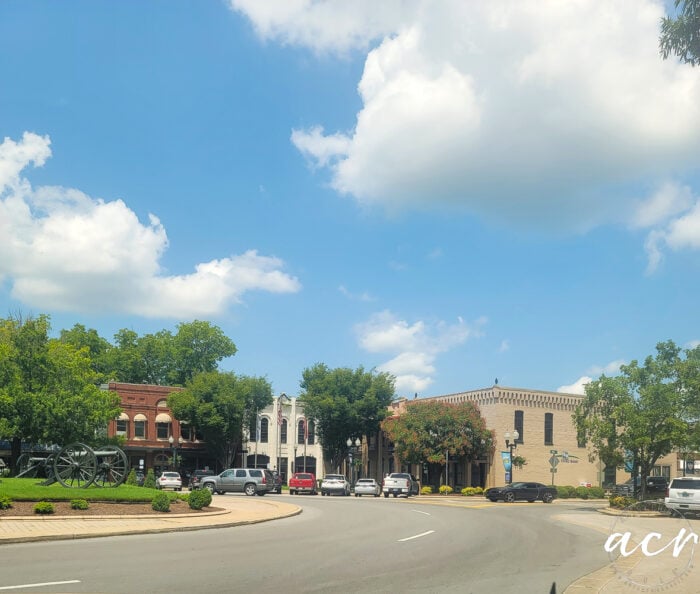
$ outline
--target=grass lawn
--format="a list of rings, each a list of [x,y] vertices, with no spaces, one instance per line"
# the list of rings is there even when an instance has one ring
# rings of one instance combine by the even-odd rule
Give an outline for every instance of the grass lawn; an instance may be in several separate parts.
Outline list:
[[[86,488],[66,488],[57,482],[48,486],[41,485],[44,479],[30,478],[1,478],[0,483],[0,497],[6,496],[15,501],[67,501],[75,499],[83,499],[91,501],[140,502],[151,502],[159,490],[123,484],[115,488],[106,488],[94,486]],[[171,500],[180,498],[180,493],[167,492]]]

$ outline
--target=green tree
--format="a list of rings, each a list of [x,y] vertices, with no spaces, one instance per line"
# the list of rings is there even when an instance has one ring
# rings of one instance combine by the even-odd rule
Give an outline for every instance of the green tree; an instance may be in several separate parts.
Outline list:
[[[378,433],[381,421],[388,415],[388,408],[394,396],[394,378],[390,374],[365,371],[363,367],[353,370],[346,368],[329,369],[325,364],[318,364],[303,371],[300,385],[303,391],[299,399],[303,405],[306,417],[315,421],[316,430],[325,456],[333,468],[338,468],[348,453],[347,438],[368,436]]]
[[[174,365],[171,374],[171,380],[174,385],[183,385],[197,374],[203,372],[209,372],[217,370],[219,362],[223,359],[234,355],[237,351],[235,344],[217,327],[212,325],[208,322],[195,320],[189,323],[182,323],[178,325],[177,332],[173,338]]]
[[[60,330],[60,341],[71,345],[77,349],[83,348],[87,349],[87,353],[92,363],[92,366],[96,373],[96,383],[102,383],[110,379],[109,374],[110,369],[109,356],[112,345],[105,339],[100,336],[95,329],[87,329],[84,325],[76,323],[70,330]]]
[[[494,438],[492,432],[488,429],[477,405],[471,402],[457,404],[435,401],[418,401],[409,402],[403,414],[386,419],[382,424],[382,428],[394,444],[395,452],[403,463],[420,464],[427,463],[433,477],[436,467],[445,467],[448,458],[464,458],[468,461],[486,457],[493,447]]]
[[[675,0],[676,15],[662,18],[659,45],[661,56],[666,59],[673,54],[683,62],[694,66],[700,64],[700,0]]]
[[[622,416],[625,409],[624,405],[633,400],[623,376],[609,377],[602,375],[598,380],[588,383],[585,387],[585,396],[574,412],[573,419],[580,441],[591,444],[591,461],[597,457],[607,468],[616,468],[621,466],[624,462],[625,453],[623,448],[621,434],[623,423]]]
[[[50,323],[48,316],[43,315],[36,318],[12,318],[0,320],[0,352],[4,353],[0,360],[0,405],[4,422],[0,423],[1,437],[11,440],[13,467],[19,454],[22,441],[37,444],[65,444],[75,441],[87,441],[93,444],[97,432],[103,431],[109,421],[121,411],[118,395],[101,390],[95,383],[96,377],[87,349],[75,347],[58,339],[49,339]]]
[[[641,365],[636,360],[620,367],[620,376],[613,378],[603,377],[587,386],[585,398],[574,413],[574,421],[581,436],[591,443],[597,455],[607,464],[621,465],[628,451],[633,457],[632,476],[641,475],[642,497],[646,496],[645,481],[659,458],[688,442],[688,435],[693,422],[690,403],[697,400],[697,391],[693,396],[688,392],[691,366],[681,357],[682,351],[671,341],[656,344],[656,357],[648,356]]]
[[[187,382],[184,390],[170,394],[168,398],[168,405],[177,419],[188,423],[203,436],[208,450],[225,467],[231,466],[242,439],[242,431],[244,424],[257,411],[272,403],[272,392],[270,384],[264,378],[237,376],[231,372],[208,371],[197,375]]]

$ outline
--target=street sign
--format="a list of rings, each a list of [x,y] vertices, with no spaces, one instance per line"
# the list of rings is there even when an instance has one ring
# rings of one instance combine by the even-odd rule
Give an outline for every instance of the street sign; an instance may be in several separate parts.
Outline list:
[[[558,465],[559,461],[556,456],[552,455],[552,456],[549,460],[549,462],[552,468],[554,468]]]
[[[557,469],[555,467],[551,467],[550,470],[551,473],[556,473],[557,471]]]
[[[550,450],[550,453],[554,455],[555,455],[559,452],[556,450]]]

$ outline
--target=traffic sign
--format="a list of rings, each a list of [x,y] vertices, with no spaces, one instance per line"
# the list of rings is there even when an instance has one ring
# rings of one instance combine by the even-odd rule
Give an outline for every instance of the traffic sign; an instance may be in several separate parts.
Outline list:
[[[559,461],[556,456],[552,455],[552,456],[549,460],[549,462],[552,468],[554,468],[558,465]]]

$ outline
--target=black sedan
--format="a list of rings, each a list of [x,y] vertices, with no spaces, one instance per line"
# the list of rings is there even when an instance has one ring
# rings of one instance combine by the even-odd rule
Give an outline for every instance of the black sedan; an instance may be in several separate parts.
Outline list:
[[[531,502],[539,499],[545,503],[551,503],[557,496],[557,491],[555,487],[533,482],[516,482],[507,486],[490,488],[486,490],[484,494],[486,498],[493,502],[500,500],[507,502],[512,502],[520,500]]]

